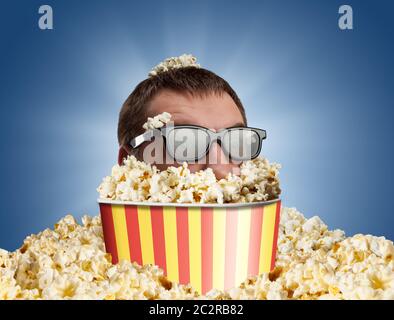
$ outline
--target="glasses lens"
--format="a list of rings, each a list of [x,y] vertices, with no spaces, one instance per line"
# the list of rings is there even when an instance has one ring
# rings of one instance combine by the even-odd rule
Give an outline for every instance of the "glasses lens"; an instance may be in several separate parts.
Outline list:
[[[170,155],[176,160],[180,162],[183,161],[193,162],[199,159],[205,155],[207,148],[209,144],[209,137],[208,133],[204,130],[196,128],[173,128],[169,133],[167,137],[167,149]]]
[[[252,159],[256,157],[260,151],[261,141],[258,133],[251,129],[247,128],[238,128],[236,129],[230,129],[224,136],[222,140],[222,146],[224,150],[232,159],[237,160],[243,160],[241,161]]]

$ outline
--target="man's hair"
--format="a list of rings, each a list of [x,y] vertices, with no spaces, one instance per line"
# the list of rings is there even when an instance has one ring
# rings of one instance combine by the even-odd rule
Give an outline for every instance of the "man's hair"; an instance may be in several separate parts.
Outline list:
[[[210,94],[223,94],[225,91],[234,101],[242,115],[245,126],[247,122],[244,108],[237,94],[225,80],[214,73],[208,70],[202,68],[188,67],[174,69],[160,73],[145,80],[139,83],[123,104],[120,113],[118,125],[118,141],[120,146],[127,146],[132,139],[143,132],[142,126],[145,122],[147,117],[147,108],[149,103],[157,93],[162,90],[167,89],[182,93],[188,93],[194,96],[206,96]]]

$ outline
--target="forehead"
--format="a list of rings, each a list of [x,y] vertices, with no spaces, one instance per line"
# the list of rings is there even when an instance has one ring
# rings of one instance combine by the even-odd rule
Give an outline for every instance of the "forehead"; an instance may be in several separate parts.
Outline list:
[[[163,90],[153,98],[148,107],[148,116],[153,116],[165,111],[170,113],[175,124],[193,124],[217,130],[238,125],[244,124],[242,115],[232,98],[225,92],[219,95],[214,93],[203,96],[194,96],[188,93],[180,93],[169,90]]]

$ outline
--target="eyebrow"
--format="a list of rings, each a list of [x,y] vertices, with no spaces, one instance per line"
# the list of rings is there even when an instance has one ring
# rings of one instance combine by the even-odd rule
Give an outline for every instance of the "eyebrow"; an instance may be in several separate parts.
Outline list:
[[[237,124],[230,126],[232,127],[226,127],[229,128],[242,127],[246,127],[244,123],[240,122],[239,123],[235,123]]]

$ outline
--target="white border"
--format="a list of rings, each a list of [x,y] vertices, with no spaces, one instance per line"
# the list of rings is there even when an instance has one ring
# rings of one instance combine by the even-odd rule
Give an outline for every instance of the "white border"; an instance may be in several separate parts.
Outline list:
[[[141,202],[123,201],[107,199],[97,199],[97,201],[100,205],[100,203],[117,205],[128,205],[147,206],[151,206],[174,207],[212,207],[220,208],[243,207],[249,207],[262,206],[277,202],[282,199],[273,199],[273,200],[257,202],[237,203],[227,203],[223,204],[207,203],[170,203],[148,202]]]

